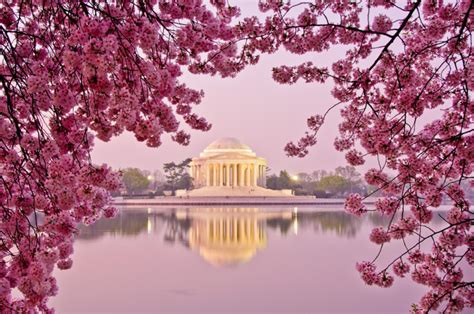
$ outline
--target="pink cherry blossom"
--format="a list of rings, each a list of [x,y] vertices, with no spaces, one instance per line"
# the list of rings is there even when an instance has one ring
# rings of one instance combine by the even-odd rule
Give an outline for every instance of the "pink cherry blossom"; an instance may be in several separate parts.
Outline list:
[[[357,270],[360,274],[362,279],[366,284],[371,285],[377,282],[378,278],[376,271],[376,268],[372,263],[364,261],[365,262],[360,262],[356,264],[356,268]]]
[[[382,214],[387,215],[391,215],[395,212],[396,212],[400,205],[400,202],[398,198],[394,197],[385,197],[387,198],[378,199],[375,204],[376,210]]]
[[[474,59],[472,55],[473,1],[410,1],[402,3],[384,0],[369,0],[361,2],[260,0],[257,5],[264,15],[238,18],[240,10],[224,1],[171,0],[146,2],[68,1],[34,3],[2,0],[0,7],[0,43],[2,47],[0,70],[0,121],[2,177],[0,188],[0,237],[2,241],[0,274],[0,306],[14,312],[51,312],[46,300],[58,292],[52,273],[55,267],[71,268],[71,244],[79,223],[91,224],[101,217],[113,217],[117,212],[110,204],[109,192],[120,188],[120,176],[106,165],[93,165],[89,157],[96,137],[106,142],[128,130],[149,147],[160,147],[164,135],[185,146],[191,138],[188,129],[208,131],[212,125],[194,111],[204,94],[181,83],[183,72],[231,77],[269,54],[282,50],[302,57],[300,65],[279,65],[272,70],[276,83],[293,84],[299,81],[311,84],[326,84],[330,78],[334,104],[319,104],[306,122],[308,129],[301,139],[284,146],[289,156],[305,157],[317,142],[318,133],[329,112],[337,107],[341,115],[339,134],[334,141],[336,150],[345,152],[350,165],[358,166],[373,158],[379,166],[367,170],[364,179],[383,196],[376,204],[376,212],[393,218],[385,228],[373,231],[372,240],[381,244],[388,239],[405,241],[399,257],[376,273],[378,259],[358,264],[357,268],[366,283],[387,287],[395,280],[387,271],[391,265],[398,277],[408,270],[399,260],[406,257],[412,265],[411,279],[429,289],[421,301],[412,307],[413,313],[423,313],[433,309],[455,313],[474,306],[472,284],[455,265],[472,267],[472,209],[465,190],[473,188],[474,156],[473,114]],[[360,216],[368,212],[361,195],[353,194],[346,199],[345,211]],[[332,53],[335,46],[344,51],[342,58],[335,52],[333,64],[315,64],[320,52]],[[45,219],[32,227],[28,216],[33,213]],[[452,206],[447,214],[435,211],[444,202]],[[441,226],[432,223],[435,214],[440,216],[445,224]],[[18,289],[20,296],[11,298],[11,289]]]
[[[390,237],[388,233],[382,227],[378,227],[373,229],[370,235],[370,241],[374,242],[376,244],[382,244],[390,241]]]
[[[424,243],[429,239],[434,242],[435,253],[418,251],[407,246],[400,256],[408,255],[410,263],[421,264],[414,271],[412,279],[427,286],[430,293],[443,293],[450,296],[438,301],[428,297],[411,309],[415,313],[423,313],[437,304],[447,311],[459,312],[466,304],[473,305],[462,291],[467,290],[472,293],[472,284],[464,277],[458,279],[461,286],[454,285],[448,281],[455,271],[446,265],[453,265],[454,255],[461,260],[473,261],[471,251],[468,247],[472,213],[465,191],[472,187],[472,174],[474,170],[474,148],[472,98],[468,91],[474,86],[472,48],[469,39],[472,35],[472,1],[413,1],[401,6],[388,0],[367,1],[372,7],[384,8],[367,18],[362,5],[340,6],[336,3],[324,5],[299,3],[298,19],[291,18],[294,7],[266,1],[260,6],[265,12],[274,11],[273,29],[283,29],[268,42],[276,48],[282,45],[291,53],[307,56],[342,44],[347,46],[345,57],[336,59],[324,74],[333,79],[332,95],[336,100],[322,116],[337,106],[340,110],[343,121],[339,125],[340,135],[334,139],[335,149],[346,152],[346,160],[353,166],[361,165],[371,156],[377,159],[379,167],[368,170],[365,175],[366,182],[374,186],[382,196],[375,204],[376,212],[393,217],[386,228],[372,231],[370,239],[381,244],[386,237],[382,231],[386,229],[391,239]],[[320,124],[316,129],[311,122],[301,141],[291,142],[284,148],[290,156],[305,157],[316,143]],[[293,84],[298,80],[297,67],[284,65],[274,70],[274,79],[281,84]],[[350,195],[346,201],[345,210],[359,216],[367,211],[360,196]],[[393,260],[385,269],[394,264],[398,276],[405,274],[407,268]],[[422,126],[417,121],[428,116],[426,111],[441,110],[437,118],[430,116]],[[441,206],[445,201],[453,207],[446,213],[438,213],[433,210]],[[446,223],[445,227],[433,226],[434,215],[440,216]],[[435,284],[443,286],[444,291],[436,291]],[[262,53],[272,49],[267,47],[259,49]],[[371,278],[371,272],[365,271],[366,278]],[[262,35],[257,29],[254,34]],[[445,276],[439,277],[437,271]]]
[[[406,263],[404,263],[401,259],[393,264],[393,270],[396,275],[400,277],[404,277],[406,273],[408,273],[410,270],[410,266]]]
[[[352,194],[346,199],[345,206],[345,210],[348,212],[356,215],[359,216],[363,214],[367,211],[365,205],[363,205],[362,201],[362,197],[358,194]]]
[[[82,2],[68,1],[33,3],[2,1],[0,5],[0,42],[2,46],[2,60],[0,66],[0,120],[2,179],[0,186],[0,243],[0,308],[9,312],[51,312],[47,300],[58,292],[53,274],[54,268],[67,269],[72,267],[73,241],[79,223],[90,224],[102,217],[111,218],[117,214],[117,209],[110,205],[110,193],[121,188],[120,174],[105,165],[94,165],[89,157],[96,137],[105,142],[125,131],[132,132],[138,140],[151,147],[161,146],[163,136],[168,136],[181,145],[189,144],[189,129],[208,131],[212,126],[206,119],[194,113],[194,106],[200,103],[204,93],[186,86],[181,80],[185,66],[197,73],[217,74],[232,77],[248,63],[255,63],[257,58],[250,56],[241,59],[233,19],[239,15],[239,9],[217,0],[205,5],[200,1],[119,2]],[[19,293],[13,298],[10,291],[17,288]]]
[[[387,32],[391,29],[392,23],[391,19],[385,15],[381,14],[375,17],[372,25],[372,29],[377,32],[381,32],[382,33]]]

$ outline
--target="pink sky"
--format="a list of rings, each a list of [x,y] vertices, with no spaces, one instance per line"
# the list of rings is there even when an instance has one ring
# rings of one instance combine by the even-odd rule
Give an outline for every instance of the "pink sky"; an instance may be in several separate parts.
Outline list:
[[[287,157],[282,149],[289,140],[296,140],[305,133],[307,116],[317,113],[323,113],[334,101],[330,95],[330,86],[324,85],[299,83],[291,86],[281,85],[271,79],[271,67],[283,64],[296,64],[298,59],[283,53],[270,56],[264,56],[258,65],[247,68],[234,79],[224,79],[217,77],[186,75],[185,80],[190,87],[205,90],[204,100],[196,109],[197,113],[207,118],[214,126],[209,132],[191,131],[191,144],[185,148],[171,141],[167,135],[163,140],[163,145],[158,148],[149,148],[143,143],[137,142],[132,134],[126,133],[107,143],[97,140],[93,158],[94,162],[101,163],[105,162],[115,168],[124,167],[136,167],[149,170],[160,169],[163,162],[176,161],[196,156],[211,142],[222,137],[236,137],[249,146],[260,156],[267,158],[269,167],[275,172],[285,168],[292,172],[307,171],[318,169],[331,169],[344,163],[344,155],[334,149],[332,142],[337,133],[338,110],[333,111],[326,124],[321,130],[317,146],[313,148],[310,155],[304,159]],[[305,57],[300,56],[299,60],[311,60]]]
[[[318,143],[304,159],[287,157],[283,149],[287,142],[297,140],[306,132],[306,119],[311,115],[325,112],[335,101],[330,94],[331,83],[323,85],[299,83],[291,86],[281,85],[272,80],[272,67],[285,64],[294,65],[307,61],[311,61],[319,65],[330,67],[334,58],[343,56],[343,50],[333,51],[329,53],[297,56],[282,51],[273,55],[264,55],[256,66],[248,67],[235,78],[222,79],[218,77],[186,75],[183,79],[190,87],[204,90],[205,97],[202,103],[196,108],[196,112],[207,118],[214,125],[209,132],[191,131],[191,144],[187,147],[180,146],[170,140],[168,136],[163,137],[163,145],[158,148],[149,148],[143,143],[137,142],[132,134],[125,133],[107,143],[97,140],[93,158],[94,163],[106,163],[115,168],[136,167],[150,170],[161,169],[163,163],[197,156],[210,142],[222,137],[236,137],[249,146],[260,156],[266,158],[272,173],[285,169],[292,173],[303,172],[310,172],[317,169],[331,170],[345,163],[344,155],[333,148],[333,140],[337,134],[337,126],[339,119],[339,109],[333,110],[320,132]],[[257,14],[256,1],[240,0],[236,3],[242,8],[242,16]]]

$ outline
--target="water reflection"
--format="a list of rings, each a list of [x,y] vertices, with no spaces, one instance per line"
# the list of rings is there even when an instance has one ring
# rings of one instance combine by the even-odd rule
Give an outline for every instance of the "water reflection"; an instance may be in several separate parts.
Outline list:
[[[270,217],[274,217],[280,220],[293,220],[291,213],[267,213],[256,210],[228,209],[215,209],[202,212],[195,211],[176,214],[178,219],[183,216],[187,219],[191,219],[192,223],[188,233],[188,237],[191,249],[198,251],[201,256],[207,261],[213,265],[218,266],[230,266],[235,265],[249,261],[258,251],[266,247],[267,243],[267,236],[265,220]]]
[[[107,234],[115,236],[135,236],[141,233],[156,234],[162,233],[163,241],[171,244],[178,243],[196,251],[208,262],[216,266],[230,266],[247,262],[260,250],[266,247],[267,241],[267,225],[271,228],[279,228],[284,235],[292,224],[296,226],[298,218],[293,211],[280,211],[276,212],[262,211],[257,208],[201,208],[199,209],[176,209],[163,212],[155,212],[150,209],[122,210],[116,219],[109,220],[100,220],[93,225],[81,227],[78,240],[92,240],[97,239]]]
[[[408,305],[419,300],[423,294],[423,287],[411,284],[409,280],[398,280],[390,290],[367,287],[354,269],[355,262],[375,256],[379,248],[367,240],[371,230],[375,225],[387,224],[387,219],[376,215],[359,218],[345,213],[341,207],[323,206],[287,206],[270,206],[254,208],[157,207],[123,207],[115,220],[102,219],[90,227],[82,227],[75,245],[74,267],[67,272],[55,271],[60,288],[59,297],[50,300],[59,313],[121,313],[194,312],[213,313],[232,312],[325,313],[331,312],[354,313],[406,312]],[[382,258],[391,261],[403,248],[401,241],[392,241],[384,250]],[[439,229],[443,221],[437,216],[446,212],[435,212],[434,228]]]
[[[293,233],[308,231],[315,233],[332,234],[338,237],[349,238],[354,238],[364,224],[371,226],[386,225],[389,218],[378,215],[369,215],[364,218],[358,218],[341,211],[299,211],[295,208],[273,210],[256,208],[182,208],[158,209],[146,208],[122,209],[117,217],[113,219],[102,219],[90,226],[80,227],[79,240],[96,240],[107,234],[112,236],[129,237],[138,236],[142,234],[154,235],[162,238],[164,242],[173,245],[178,244],[196,251],[208,262],[216,266],[231,266],[247,262],[268,245],[268,232],[278,233],[283,236]]]

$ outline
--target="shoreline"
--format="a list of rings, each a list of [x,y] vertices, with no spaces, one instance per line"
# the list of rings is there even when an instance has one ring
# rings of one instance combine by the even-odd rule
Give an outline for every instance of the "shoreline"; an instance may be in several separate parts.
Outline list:
[[[161,197],[146,199],[132,199],[114,198],[113,205],[126,206],[157,206],[168,206],[179,205],[188,206],[193,205],[197,206],[220,205],[264,205],[268,206],[287,205],[344,205],[346,199],[331,199],[308,197],[303,196],[301,197],[296,196],[294,197]],[[369,198],[364,201],[364,204],[371,205],[376,202],[377,198]]]

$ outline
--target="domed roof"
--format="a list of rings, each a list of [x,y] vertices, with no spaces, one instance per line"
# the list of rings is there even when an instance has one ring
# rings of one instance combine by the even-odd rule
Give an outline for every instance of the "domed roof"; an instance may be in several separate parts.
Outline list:
[[[219,150],[224,149],[229,150],[227,149],[246,150],[251,150],[249,146],[242,143],[237,139],[235,138],[229,137],[225,137],[217,140],[213,142],[209,145],[207,146],[206,150]]]
[[[211,157],[220,155],[225,154],[232,154],[236,156],[241,155],[249,157],[255,157],[256,155],[248,145],[241,143],[238,139],[230,137],[225,137],[215,141],[208,145],[200,155],[201,158]]]

